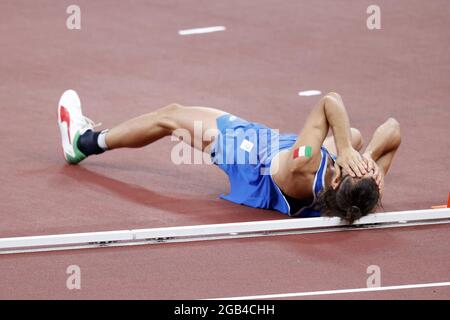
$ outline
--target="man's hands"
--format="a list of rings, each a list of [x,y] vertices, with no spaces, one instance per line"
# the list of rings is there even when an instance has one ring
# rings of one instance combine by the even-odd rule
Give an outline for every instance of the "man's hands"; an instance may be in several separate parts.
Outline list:
[[[336,177],[341,177],[342,172],[340,171],[342,170],[349,174],[350,176],[355,177],[372,176],[375,180],[380,189],[383,187],[384,176],[382,172],[379,168],[377,164],[373,159],[369,153],[364,153],[362,156],[359,152],[352,148],[348,148],[342,152],[338,157],[335,164]]]
[[[338,157],[334,166],[336,173],[336,178],[340,178],[342,174],[342,169],[346,173],[353,177],[358,177],[360,178],[364,176],[373,177],[381,191],[382,187],[383,189],[384,179],[383,173],[380,169],[377,164],[373,159],[370,153],[364,153],[362,156],[359,152],[352,148],[349,149],[341,153],[342,154]]]
[[[367,169],[369,173],[373,175],[373,177],[380,188],[382,187],[383,181],[383,175],[377,164],[369,153],[364,153],[362,156],[364,160],[367,164]]]
[[[359,152],[354,149],[352,146],[343,150],[339,154],[336,161],[337,165],[336,168],[337,172],[336,173],[339,177],[341,174],[340,168],[344,169],[347,172],[353,177],[361,177],[368,173],[368,165],[367,160],[364,159]]]

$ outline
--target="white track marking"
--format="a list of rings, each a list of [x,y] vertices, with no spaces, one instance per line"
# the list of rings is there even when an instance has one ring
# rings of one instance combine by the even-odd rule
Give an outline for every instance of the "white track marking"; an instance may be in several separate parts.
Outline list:
[[[437,283],[426,283],[422,284],[402,285],[394,286],[378,287],[366,288],[346,289],[338,290],[316,291],[309,292],[291,293],[278,294],[260,295],[248,296],[232,297],[222,298],[206,299],[209,300],[247,300],[270,299],[278,299],[294,297],[316,296],[323,295],[347,294],[350,293],[371,292],[396,290],[415,289],[422,288],[441,287],[450,286],[450,282],[439,282]]]
[[[214,26],[212,27],[197,28],[191,29],[187,29],[178,31],[178,34],[181,35],[188,35],[199,34],[210,33],[214,32],[225,31],[226,29],[226,27],[222,26]]]
[[[320,95],[322,92],[318,90],[308,90],[304,91],[300,91],[298,94],[300,96],[313,96]]]
[[[355,221],[355,226],[350,227],[338,218],[326,218],[284,219],[276,220],[191,226],[125,230],[69,234],[64,234],[7,238],[0,238],[0,254],[6,254],[15,252],[32,250],[47,251],[58,248],[65,251],[70,247],[79,247],[118,246],[122,246],[137,242],[146,243],[182,242],[218,239],[230,239],[242,237],[259,237],[279,233],[294,232],[320,232],[329,231],[333,228],[341,230],[347,228],[368,228],[402,226],[436,223],[448,223],[450,218],[450,208],[442,209],[415,210],[372,214]]]

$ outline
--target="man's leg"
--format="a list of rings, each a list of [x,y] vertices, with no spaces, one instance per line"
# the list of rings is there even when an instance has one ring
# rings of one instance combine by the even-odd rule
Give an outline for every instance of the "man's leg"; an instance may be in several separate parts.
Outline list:
[[[183,129],[189,132],[192,146],[202,151],[209,152],[209,148],[206,150],[211,141],[203,141],[203,135],[207,132],[213,138],[217,133],[216,118],[227,113],[217,109],[197,106],[189,107],[174,103],[146,114],[127,121],[109,130],[105,135],[105,139],[106,145],[109,150],[120,148],[140,148],[171,134],[177,135],[177,130]],[[201,131],[197,133],[195,127],[201,125]]]
[[[359,130],[355,128],[351,128],[351,133],[352,145],[355,150],[360,151],[363,145],[363,141],[362,136]],[[337,151],[333,136],[330,136],[325,139],[323,144],[327,150],[331,153],[335,155],[337,155]]]
[[[385,175],[388,171],[391,165],[395,155],[401,143],[401,138],[400,125],[398,121],[394,118],[390,118],[387,120],[375,130],[374,134],[365,151],[369,153],[372,158],[377,164],[380,169],[383,173]]]

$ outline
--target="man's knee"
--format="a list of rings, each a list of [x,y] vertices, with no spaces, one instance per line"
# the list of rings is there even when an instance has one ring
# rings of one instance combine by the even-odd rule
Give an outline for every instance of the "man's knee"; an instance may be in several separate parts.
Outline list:
[[[159,126],[168,130],[171,132],[179,128],[179,124],[177,120],[179,118],[178,115],[185,107],[182,105],[178,103],[171,103],[166,106],[161,108],[157,110],[158,120],[158,124]]]
[[[396,146],[397,149],[400,146],[401,142],[401,138],[400,123],[395,118],[391,117],[385,122],[388,124],[392,131],[391,137],[395,138]]]
[[[396,119],[392,117],[390,117],[386,122],[392,127],[397,130],[400,131],[400,124],[397,119]]]
[[[364,141],[361,133],[358,129],[354,128],[351,128],[352,142],[353,147],[357,150],[360,150],[363,146]]]
[[[184,106],[178,103],[171,103],[160,109],[159,112],[160,113],[163,115],[169,116],[174,114],[178,112],[182,109],[185,108]]]

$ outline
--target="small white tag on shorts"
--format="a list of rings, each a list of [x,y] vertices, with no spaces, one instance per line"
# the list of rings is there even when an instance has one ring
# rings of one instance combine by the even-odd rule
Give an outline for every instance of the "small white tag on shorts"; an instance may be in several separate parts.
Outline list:
[[[244,139],[241,144],[240,147],[243,150],[248,152],[252,152],[251,151],[254,145],[252,142],[246,139]]]
[[[229,117],[229,121],[234,121],[238,118],[236,116],[232,115]]]

